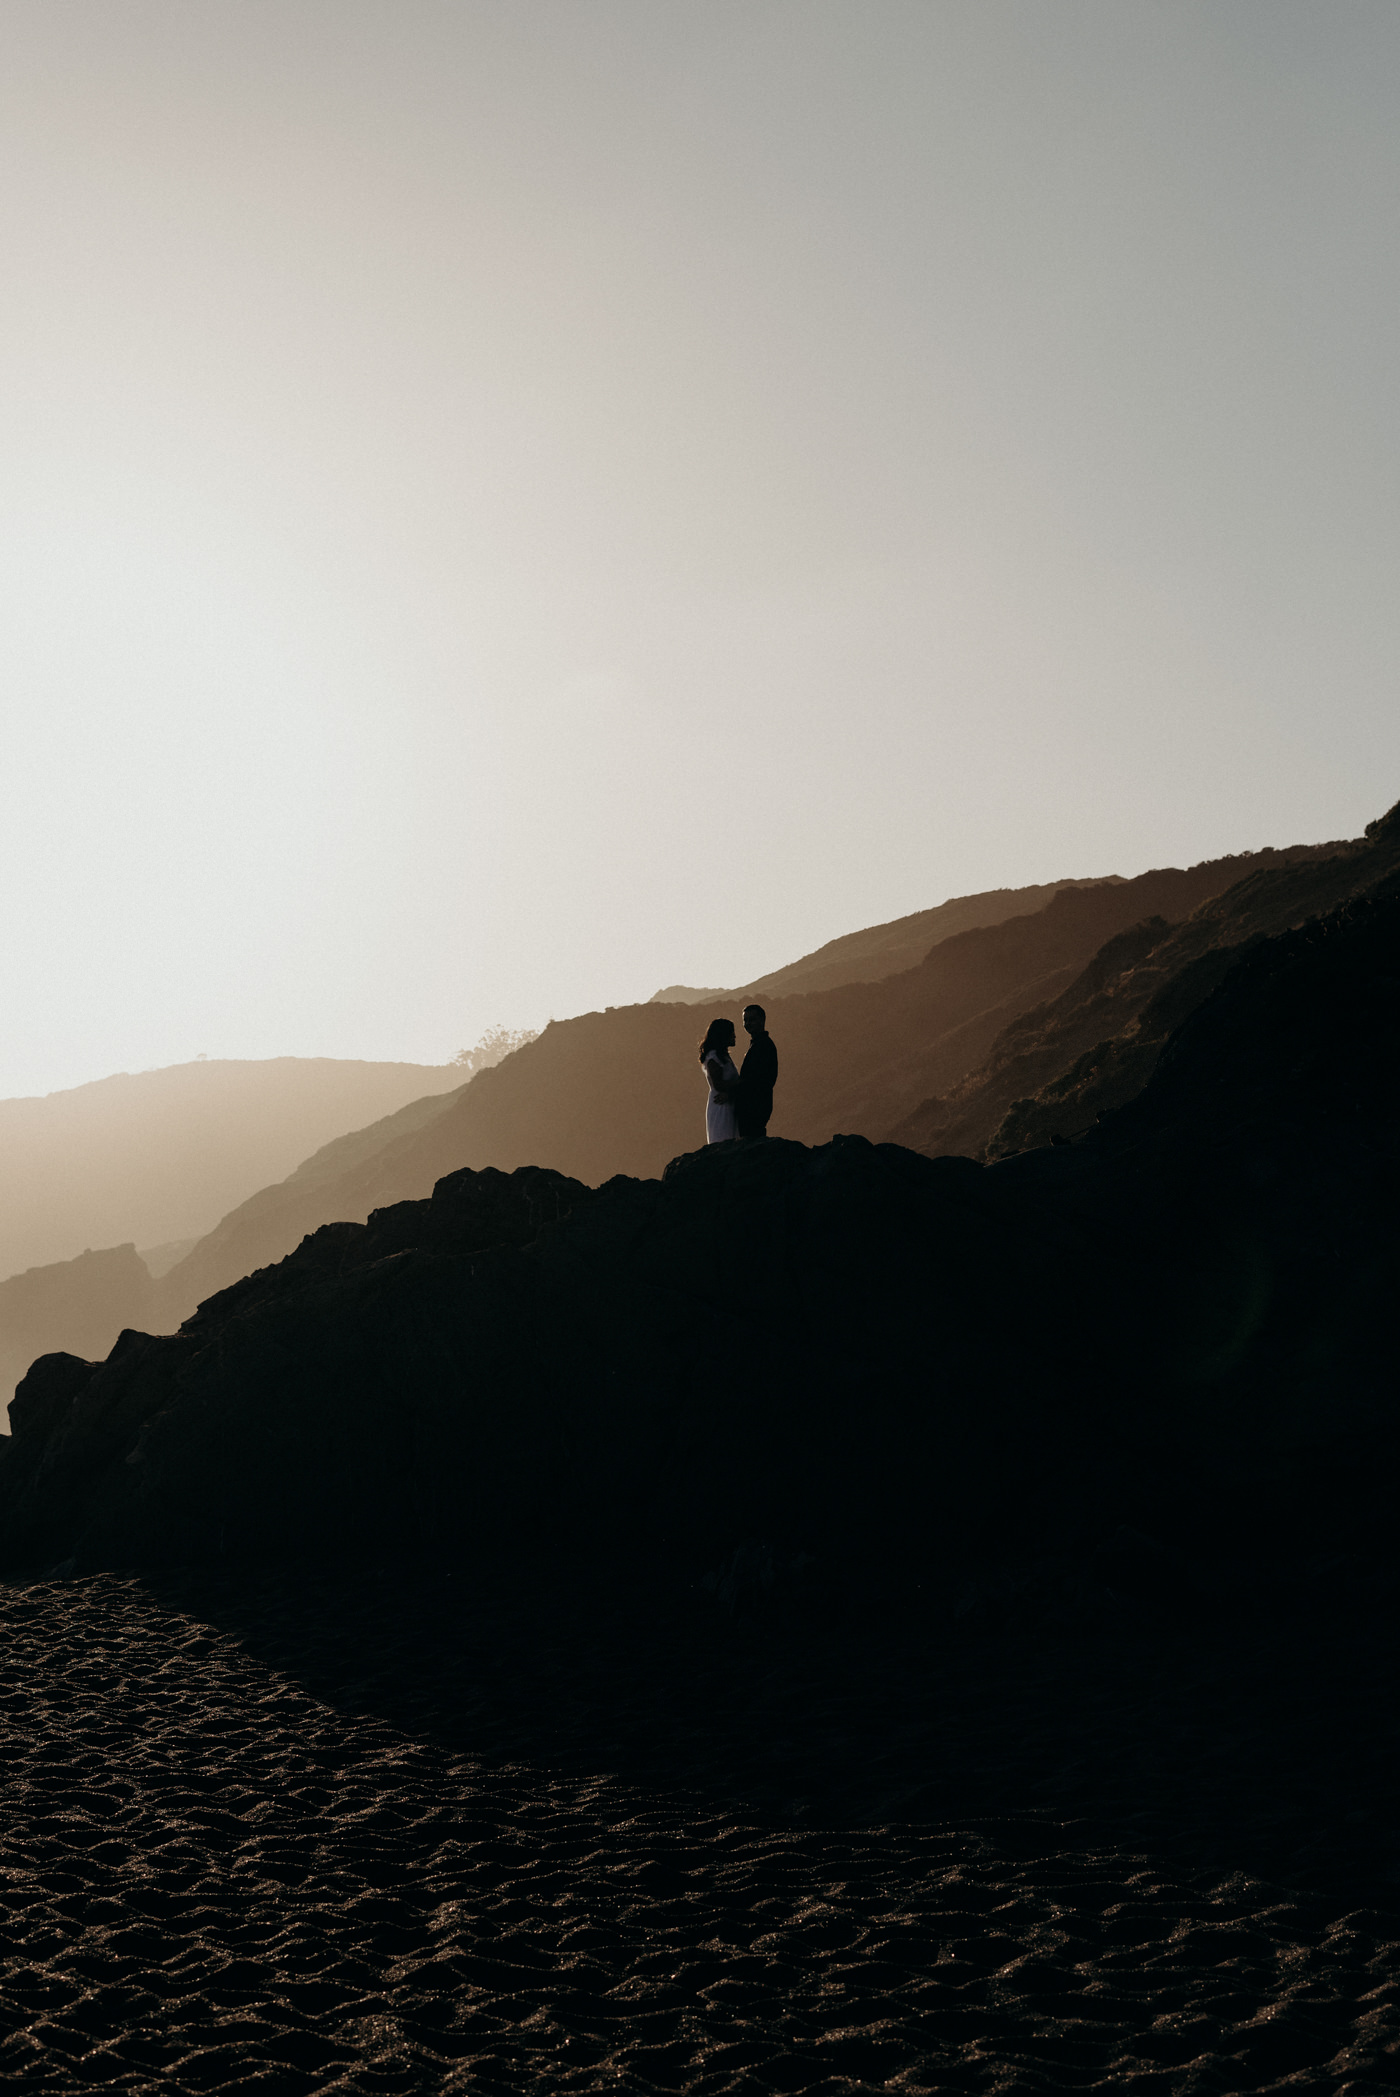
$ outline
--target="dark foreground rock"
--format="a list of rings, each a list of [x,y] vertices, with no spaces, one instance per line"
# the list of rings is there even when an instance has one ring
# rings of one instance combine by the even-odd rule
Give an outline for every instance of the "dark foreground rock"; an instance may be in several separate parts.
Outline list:
[[[1145,1094],[1078,1142],[982,1166],[845,1137],[815,1150],[787,1141],[727,1146],[677,1159],[661,1181],[614,1180],[595,1191],[548,1171],[453,1173],[425,1200],[317,1231],[292,1256],[208,1300],[176,1336],[125,1333],[104,1364],[44,1358],[16,1397],[14,1441],[0,1468],[0,1554],[10,1566],[71,1560],[80,1567],[421,1547],[481,1551],[533,1541],[595,1552],[660,1547],[713,1566],[749,1541],[786,1553],[906,1563],[1008,1550],[1092,1551],[1125,1525],[1178,1550],[1279,1551],[1388,1541],[1400,1480],[1400,1422],[1391,1324],[1400,1256],[1399,1168],[1400,896],[1380,894],[1252,950],[1173,1037]]]
[[[664,1182],[615,1181],[595,1192],[547,1171],[455,1173],[431,1197],[318,1231],[290,1258],[214,1298],[174,1337],[127,1333],[99,1367],[51,1356],[37,1364],[16,1399],[14,1444],[0,1475],[4,1548],[10,1562],[73,1557],[82,1565],[398,1546],[491,1547],[526,1536],[607,1547],[646,1541],[709,1553],[756,1531],[792,1545],[817,1534],[916,1542],[931,1529],[964,1538],[1025,1498],[1063,1451],[1074,1393],[1043,1345],[1060,1320],[1061,1286],[1082,1240],[1055,1220],[986,1203],[979,1169],[842,1139],[820,1151],[773,1141],[680,1159]]]

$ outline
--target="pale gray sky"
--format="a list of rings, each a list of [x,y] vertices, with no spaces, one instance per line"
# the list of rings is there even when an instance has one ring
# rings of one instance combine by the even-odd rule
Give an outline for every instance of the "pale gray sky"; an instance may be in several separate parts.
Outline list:
[[[482,1031],[646,996],[663,981],[740,982],[841,932],[972,890],[1350,833],[1400,795],[1400,325],[1400,11],[1391,0],[384,0],[0,0],[0,810],[0,1094],[42,1090],[195,1055],[329,1054],[440,1059]]]

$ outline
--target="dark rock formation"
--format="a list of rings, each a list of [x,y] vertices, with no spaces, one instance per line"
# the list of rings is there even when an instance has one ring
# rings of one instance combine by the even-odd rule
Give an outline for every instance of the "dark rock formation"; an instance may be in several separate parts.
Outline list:
[[[6,1563],[122,1564],[220,1555],[357,1551],[417,1541],[461,1549],[540,1540],[602,1550],[661,1544],[718,1564],[749,1538],[791,1557],[1086,1548],[1126,1526],[1171,1544],[1302,1546],[1389,1536],[1400,1477],[1400,1428],[1391,1331],[1400,1246],[1393,1191],[1400,1159],[1400,897],[1383,894],[1251,949],[1172,1038],[1143,1094],[1082,1139],[987,1166],[844,1137],[816,1149],[777,1140],[680,1156],[660,1181],[614,1180],[596,1191],[547,1170],[455,1172],[431,1196],[314,1232],[293,1256],[209,1300],[174,1337],[126,1333],[103,1365],[39,1362],[16,1398],[16,1439],[0,1471],[0,1550]]]
[[[1180,1424],[1207,1421],[1214,1458],[1267,1493],[1286,1490],[1316,1512],[1324,1484],[1355,1506],[1394,1490],[1394,1448],[1400,1413],[1391,1326],[1400,1265],[1400,1215],[1394,1195],[1400,1158],[1400,893],[1393,881],[1384,891],[1250,950],[1168,1042],[1145,1094],[1053,1159],[1065,1178],[1068,1213],[1091,1212],[1134,1246],[1139,1293],[1125,1314],[1151,1323],[1159,1353],[1156,1377]],[[999,1170],[1036,1169],[1029,1156]]]
[[[815,1151],[776,1141],[681,1158],[663,1182],[616,1181],[595,1192],[547,1171],[456,1173],[430,1199],[315,1232],[291,1258],[217,1296],[173,1338],[126,1333],[104,1365],[37,1364],[16,1400],[17,1440],[0,1476],[4,1555],[111,1563],[247,1552],[351,1549],[417,1540],[466,1545],[531,1535],[600,1543],[649,1539],[717,1551],[756,1527],[780,1537],[881,1535],[968,1534],[967,1475],[980,1475],[999,1507],[1046,1475],[1064,1426],[1059,1374],[1027,1353],[1028,1333],[1000,1330],[1005,1300],[1037,1306],[1029,1334],[1054,1329],[1056,1275],[1072,1253],[1073,1233],[983,1203],[980,1172],[850,1140]]]

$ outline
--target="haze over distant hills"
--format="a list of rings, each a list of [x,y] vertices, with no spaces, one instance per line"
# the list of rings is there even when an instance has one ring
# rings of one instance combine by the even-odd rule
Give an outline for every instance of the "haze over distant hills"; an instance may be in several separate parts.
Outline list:
[[[315,1149],[348,1128],[374,1120],[423,1095],[459,1087],[463,1074],[455,1067],[284,1056],[269,1060],[204,1060],[138,1073],[125,1073],[45,1096],[0,1100],[0,1278],[127,1240],[149,1248],[202,1236],[233,1205],[270,1180],[279,1179]]]

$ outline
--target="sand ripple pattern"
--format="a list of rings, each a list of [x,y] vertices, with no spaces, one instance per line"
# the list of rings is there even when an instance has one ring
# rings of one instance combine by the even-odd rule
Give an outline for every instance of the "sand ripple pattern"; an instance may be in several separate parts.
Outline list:
[[[25,2090],[865,2092],[1394,2090],[1400,2082],[1400,1929],[1378,1910],[1113,1835],[1028,1794],[1017,1811],[984,1782],[980,1817],[940,1815],[956,1791],[938,1728],[953,1728],[981,1773],[1011,1721],[978,1656],[899,1679],[886,1650],[870,1694],[819,1636],[785,1681],[779,1652],[731,1629],[590,1635],[585,1607],[544,1635],[538,1610],[427,1585],[161,1587],[103,1576],[3,1589],[3,2076]],[[1032,1785],[1021,1740],[1006,1740],[1011,1790]]]

